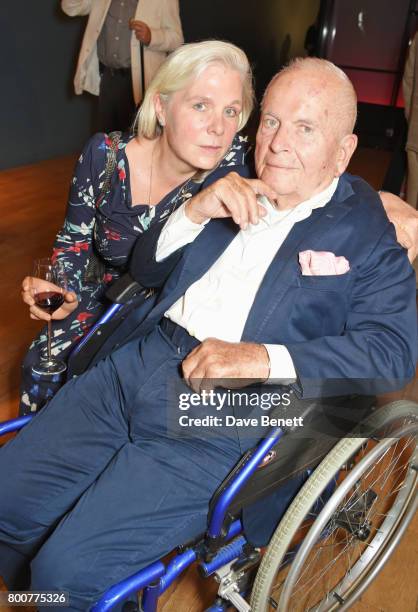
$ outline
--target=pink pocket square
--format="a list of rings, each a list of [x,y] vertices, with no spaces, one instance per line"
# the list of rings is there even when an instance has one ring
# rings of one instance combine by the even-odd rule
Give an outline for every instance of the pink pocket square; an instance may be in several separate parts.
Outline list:
[[[331,275],[340,275],[348,272],[350,268],[348,260],[342,256],[335,256],[335,254],[331,252],[320,252],[309,250],[307,250],[299,253],[299,262],[301,267],[302,275],[312,276]]]

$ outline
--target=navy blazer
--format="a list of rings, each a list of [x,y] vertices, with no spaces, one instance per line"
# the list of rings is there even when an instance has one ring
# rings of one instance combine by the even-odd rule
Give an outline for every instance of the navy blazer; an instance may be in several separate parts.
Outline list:
[[[397,241],[393,225],[389,222],[377,193],[361,178],[344,174],[331,201],[322,208],[314,209],[310,217],[295,224],[267,270],[249,313],[241,341],[284,344],[291,354],[298,376],[295,387],[300,397],[309,398],[357,392],[370,395],[400,388],[414,376],[417,357],[417,320],[415,274],[405,251]],[[149,332],[159,321],[169,307],[196,281],[208,270],[232,241],[239,229],[231,219],[211,220],[195,241],[158,264],[154,258],[160,227],[150,236],[147,244],[143,240],[136,255],[143,265],[136,268],[136,279],[143,283],[154,274],[161,282],[167,277],[157,302],[142,322],[143,314],[140,308],[129,337],[139,337]],[[349,260],[350,268],[347,274],[326,276],[302,276],[298,258],[298,253],[307,249],[332,252]]]
[[[291,355],[299,378],[293,387],[301,399],[351,394],[369,395],[400,388],[414,375],[417,356],[417,320],[415,274],[404,250],[397,241],[393,226],[388,220],[379,197],[362,179],[345,174],[341,177],[335,194],[326,206],[314,210],[309,218],[295,224],[273,259],[262,281],[246,321],[241,341],[285,344]],[[146,303],[131,313],[118,330],[120,343],[143,336],[156,326],[168,308],[196,281],[209,269],[235,237],[239,229],[230,219],[211,220],[195,241],[158,264],[154,256],[161,227],[154,228],[135,250],[141,264],[136,267],[136,278],[141,282],[158,278],[162,289],[156,301]],[[302,476],[291,481],[268,499],[247,508],[243,516],[247,536],[255,544],[262,545],[266,543],[286,505],[302,482]],[[349,272],[341,275],[319,276],[302,276],[297,254],[307,249],[332,252],[347,259],[350,265]],[[243,448],[248,446],[248,440],[243,440]],[[269,512],[259,512],[263,507]]]

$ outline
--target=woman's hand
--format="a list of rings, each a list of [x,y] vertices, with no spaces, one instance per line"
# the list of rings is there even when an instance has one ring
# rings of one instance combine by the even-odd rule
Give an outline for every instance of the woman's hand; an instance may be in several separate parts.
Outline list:
[[[274,201],[277,197],[276,192],[262,181],[257,179],[246,179],[234,172],[231,172],[202,191],[186,203],[185,210],[186,215],[193,223],[200,224],[209,219],[231,217],[241,229],[246,229],[249,223],[257,224],[260,218],[266,215],[266,209],[257,202],[257,195],[263,195]]]
[[[408,258],[412,264],[418,253],[418,213],[413,207],[409,205],[396,195],[388,192],[379,192],[382,201],[388,217],[395,227],[397,239],[402,246],[408,250]]]
[[[39,278],[33,277],[25,277],[22,283],[22,288],[21,295],[24,302],[29,305],[30,317],[33,319],[46,321],[51,320],[60,320],[64,319],[76,309],[78,305],[78,301],[75,293],[68,291],[64,291],[64,304],[51,315],[50,315],[36,305],[34,295],[43,291],[53,291],[62,292],[61,288],[53,284]]]

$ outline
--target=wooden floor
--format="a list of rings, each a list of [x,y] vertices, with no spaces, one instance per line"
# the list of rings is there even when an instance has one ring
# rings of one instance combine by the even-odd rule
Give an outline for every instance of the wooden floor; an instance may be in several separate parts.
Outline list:
[[[32,262],[34,258],[48,255],[53,238],[64,217],[66,196],[74,160],[71,156],[16,169],[0,172],[0,267],[1,271],[0,306],[0,421],[16,416],[19,378],[19,364],[28,344],[39,328],[39,323],[32,321],[20,300],[20,283],[23,277],[31,272]],[[384,570],[357,604],[351,609],[355,612],[418,612],[418,515],[404,537],[402,543]],[[171,590],[159,608],[165,612],[202,612],[213,600],[214,585],[197,577],[194,567]],[[358,152],[351,166],[352,172],[360,174],[376,187],[380,187],[387,163],[387,154],[380,151],[363,150]],[[418,401],[418,378],[400,395]],[[13,609],[2,607],[8,612]]]

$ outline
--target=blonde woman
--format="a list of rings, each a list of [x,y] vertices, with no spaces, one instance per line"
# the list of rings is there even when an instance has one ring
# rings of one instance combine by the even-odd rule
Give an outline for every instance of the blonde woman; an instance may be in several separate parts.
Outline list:
[[[74,345],[106,309],[105,290],[126,270],[133,247],[148,229],[151,223],[168,217],[172,211],[210,182],[233,170],[244,176],[249,175],[245,160],[247,150],[245,138],[235,135],[245,126],[253,106],[252,73],[245,53],[234,45],[220,41],[207,41],[182,46],[169,56],[150,84],[137,117],[133,134],[123,134],[117,147],[115,171],[111,179],[110,190],[103,196],[102,189],[107,154],[112,144],[108,134],[98,133],[90,139],[79,158],[71,184],[66,218],[54,244],[53,255],[64,262],[72,290],[66,294],[64,305],[53,314],[53,329],[52,354],[65,360]],[[55,392],[65,379],[62,375],[41,376],[32,372],[32,366],[46,353],[46,334],[44,329],[33,342],[24,360],[20,413],[24,414],[38,410]],[[22,286],[22,299],[29,305],[31,318],[48,321],[49,316],[35,305],[32,292],[36,279],[26,277]],[[93,255],[102,264],[103,272],[97,284],[86,283],[86,269]]]

